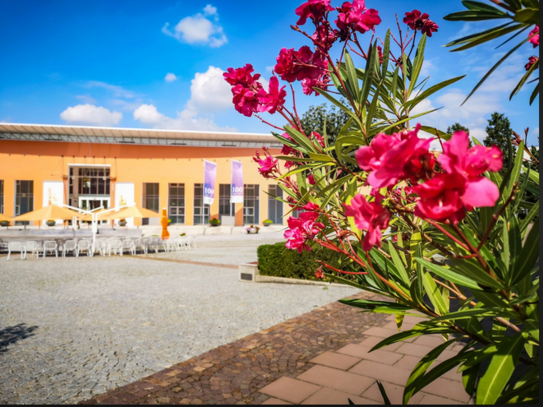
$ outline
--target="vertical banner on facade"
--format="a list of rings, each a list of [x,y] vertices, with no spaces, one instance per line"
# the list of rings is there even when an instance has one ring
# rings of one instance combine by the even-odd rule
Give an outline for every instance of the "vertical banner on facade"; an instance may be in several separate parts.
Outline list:
[[[215,193],[215,188],[216,170],[217,164],[206,160],[204,160],[204,192],[203,203],[208,205],[212,205],[214,201]]]
[[[231,160],[231,196],[230,203],[243,203],[243,191],[244,193],[243,175],[242,162],[233,160]]]
[[[117,182],[115,190],[115,206],[118,207],[128,205],[133,205],[135,201],[134,199],[135,193],[134,183]],[[130,219],[126,219],[128,226],[134,226],[133,218],[128,218]]]
[[[62,206],[63,202],[64,183],[61,181],[43,181],[43,203],[42,208],[47,206],[52,205]],[[43,224],[45,224],[46,220],[43,220]]]

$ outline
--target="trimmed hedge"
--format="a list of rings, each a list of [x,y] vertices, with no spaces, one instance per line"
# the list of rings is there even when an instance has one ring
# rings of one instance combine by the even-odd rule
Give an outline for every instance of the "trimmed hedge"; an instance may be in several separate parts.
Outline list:
[[[321,260],[334,267],[341,269],[341,257],[338,253],[319,246],[312,247],[312,251],[304,251],[300,254],[295,250],[290,250],[285,247],[285,242],[278,242],[280,243],[263,245],[259,246],[257,251],[258,257],[258,268],[261,275],[312,280],[317,280],[314,275],[315,270],[321,265],[314,260]]]

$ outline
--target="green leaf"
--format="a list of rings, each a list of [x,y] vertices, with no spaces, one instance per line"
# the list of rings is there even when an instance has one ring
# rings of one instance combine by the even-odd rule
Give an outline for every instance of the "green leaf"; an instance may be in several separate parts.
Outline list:
[[[300,145],[307,149],[308,152],[316,152],[315,146],[314,146],[308,138],[297,130],[289,126],[285,126],[284,128],[286,133],[299,145]]]
[[[462,105],[466,103],[466,102],[473,94],[486,80],[508,57],[525,43],[529,40],[527,39],[526,39],[520,43],[513,48],[500,59],[485,75],[478,83],[463,102]]]
[[[501,316],[503,315],[512,316],[501,308],[497,307],[481,307],[479,308],[474,308],[456,312],[432,319],[432,321],[453,320],[465,319],[469,319],[474,316],[478,317]]]
[[[429,88],[421,93],[413,99],[405,103],[402,108],[404,110],[411,109],[419,103],[444,88],[464,78],[467,75],[461,75],[463,76],[456,77],[439,83]]]
[[[390,45],[390,38],[391,36],[390,29],[388,29],[385,38],[383,52],[383,60],[381,68],[382,68],[382,78],[385,78],[388,68],[389,63]]]
[[[494,30],[488,33],[470,41],[466,44],[457,48],[453,49],[452,52],[456,52],[465,50],[476,46],[492,40],[501,36],[506,35],[510,33],[519,30],[525,26],[522,24],[517,24],[512,26],[506,27],[499,30]]]
[[[534,267],[539,257],[539,222],[534,222],[526,240],[525,244],[520,254],[514,270],[512,284],[515,284],[523,279]]]
[[[486,271],[482,269],[481,265],[474,259],[450,259],[450,261],[453,265],[453,270],[475,281],[482,286],[492,287],[500,289],[504,288],[500,282],[489,275]]]
[[[385,405],[391,405],[391,403],[389,399],[382,383],[376,380],[379,390],[383,399],[384,406]]]
[[[509,100],[511,100],[520,90],[535,70],[539,69],[539,58],[523,76],[510,95]]]
[[[332,103],[341,109],[355,121],[358,125],[361,130],[363,127],[362,122],[361,122],[359,117],[349,108],[348,108],[343,104],[336,99],[327,92],[319,88],[315,88],[318,92],[320,94],[330,101]]]
[[[412,396],[415,394],[438,377],[434,371],[437,367],[431,370],[429,374],[426,374],[426,372],[443,351],[450,345],[459,339],[452,339],[438,346],[425,355],[416,366],[409,377],[404,390],[403,399],[403,404],[408,404]],[[451,369],[455,366],[458,365],[463,358],[461,357],[454,361],[456,362],[446,370],[442,374]]]
[[[395,317],[395,321],[397,325],[398,329],[398,330],[402,330],[401,329],[405,315],[403,314],[396,314]]]
[[[514,21],[527,24],[535,24],[539,25],[539,9],[533,8],[526,8],[516,12],[514,17]]]
[[[426,43],[427,37],[425,33],[419,43],[415,57],[413,66],[413,70],[411,75],[410,82],[408,89],[408,97],[410,96],[415,86],[417,81],[423,64],[424,58],[424,51]]]
[[[496,19],[506,18],[508,15],[505,13],[498,13],[479,11],[473,11],[464,11],[452,13],[442,18],[447,21],[483,21],[487,20]]]
[[[334,162],[334,161],[333,157],[330,156],[325,154],[309,153],[308,154],[310,158],[310,159],[316,162]]]
[[[468,42],[471,40],[484,36],[495,31],[498,31],[512,24],[513,24],[513,22],[509,22],[502,25],[495,27],[490,28],[490,29],[473,34],[454,40],[451,42],[445,45],[445,47],[449,47]]]
[[[458,372],[462,372],[475,366],[478,366],[484,361],[491,358],[497,351],[497,345],[489,344],[482,348],[476,349],[467,353],[466,359],[464,363],[459,367]]]
[[[520,227],[521,232],[523,235],[525,231],[530,223],[531,223],[535,216],[539,214],[539,199],[532,207],[526,216],[522,221]]]
[[[505,387],[515,368],[516,364],[524,346],[525,339],[521,333],[512,337],[506,338],[498,345],[496,354],[492,358],[490,364],[481,379],[478,386],[476,400],[477,404],[494,404],[497,400]]]
[[[480,286],[473,280],[469,278],[454,272],[450,270],[440,266],[423,259],[417,258],[415,260],[437,275],[447,280],[473,290],[482,290]]]
[[[349,52],[345,49],[345,64],[348,80],[354,93],[352,96],[354,100],[358,100],[359,96],[359,86],[358,79],[356,74],[356,70]]]
[[[403,281],[406,286],[409,286],[409,276],[398,254],[391,241],[388,242],[389,249],[389,253],[391,256],[394,264],[399,276],[400,276],[402,283]]]
[[[475,392],[475,385],[476,385],[479,368],[479,366],[478,365],[470,368],[462,372],[462,382],[465,389],[467,393],[471,396],[473,396]]]
[[[467,0],[461,1],[464,6],[470,10],[477,11],[483,11],[500,14],[507,14],[502,11],[502,10],[495,7],[491,5],[477,1]]]
[[[504,191],[503,196],[504,200],[508,199],[511,194],[516,183],[518,183],[521,170],[523,166],[523,154],[517,154],[515,158],[515,162],[511,176],[508,184]],[[520,152],[524,151],[524,143],[522,140],[518,148]],[[512,157],[513,154],[509,154],[509,157]],[[507,144],[510,145],[510,143]]]
[[[535,87],[532,94],[531,94],[529,103],[531,106],[534,100],[535,100],[539,93],[539,82]]]
[[[478,291],[474,291],[473,294],[477,299],[483,302],[486,306],[491,307],[498,307],[504,309],[509,309],[508,305],[498,296],[498,294],[487,292]]]
[[[449,311],[448,307],[444,301],[442,296],[438,287],[434,281],[432,275],[429,273],[423,273],[423,283],[426,290],[426,294],[427,294],[435,309],[439,314],[444,315],[448,313]]]
[[[360,96],[360,104],[361,108],[363,108],[369,95],[372,83],[374,76],[375,63],[376,53],[377,55],[376,45],[377,41],[375,41],[374,45],[370,48],[367,62],[363,80],[362,89]]]

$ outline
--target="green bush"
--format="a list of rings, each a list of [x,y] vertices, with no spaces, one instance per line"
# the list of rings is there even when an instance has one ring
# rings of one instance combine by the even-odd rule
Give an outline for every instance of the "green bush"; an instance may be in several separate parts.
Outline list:
[[[278,243],[259,246],[257,251],[258,257],[258,268],[261,275],[312,280],[317,280],[314,275],[315,271],[320,265],[316,260],[321,260],[334,267],[341,269],[341,262],[346,260],[340,254],[320,246],[313,247],[311,251],[304,251],[300,254],[295,250],[287,250],[283,241]]]

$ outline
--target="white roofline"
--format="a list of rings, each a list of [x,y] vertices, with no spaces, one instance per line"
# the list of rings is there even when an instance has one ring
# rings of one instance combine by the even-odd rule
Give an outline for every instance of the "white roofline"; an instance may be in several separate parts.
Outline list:
[[[177,133],[204,134],[231,135],[247,135],[270,136],[270,134],[264,133],[252,133],[230,132],[207,131],[195,130],[158,129],[138,128],[110,127],[92,126],[53,125],[43,124],[15,123],[4,123],[0,122],[0,127],[4,126],[13,127],[21,127],[23,126],[31,128],[39,127],[45,129],[53,129],[57,128],[68,129],[79,129],[102,130],[133,131],[137,132],[166,133]],[[28,132],[25,128],[24,132]]]

